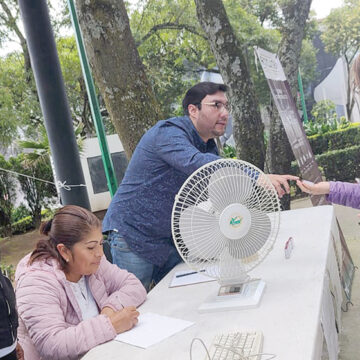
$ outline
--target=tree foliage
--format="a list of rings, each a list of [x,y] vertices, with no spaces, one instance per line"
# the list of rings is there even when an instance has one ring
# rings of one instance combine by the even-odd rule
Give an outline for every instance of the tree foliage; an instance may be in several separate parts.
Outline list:
[[[213,69],[216,65],[205,36],[196,18],[195,7],[193,1],[183,0],[176,1],[160,0],[152,0],[132,13],[130,20],[131,29],[142,61],[159,103],[165,117],[172,117],[177,110],[181,113],[180,103],[185,91],[199,78],[202,71]]]
[[[10,173],[6,171],[0,169],[0,227],[2,230],[2,235],[0,232],[0,235],[6,236],[11,235],[11,215],[13,207],[16,197],[16,180],[14,176]],[[0,168],[7,170],[11,170],[11,166],[5,159],[1,154],[0,157]]]
[[[181,0],[181,1],[152,0],[145,2],[139,2],[138,8],[131,14],[130,21],[131,28],[141,57],[157,98],[161,105],[166,118],[181,113],[176,111],[179,107],[183,95],[190,85],[198,81],[202,72],[205,71],[218,73],[219,71],[213,54],[207,40],[207,35],[203,31],[197,19],[194,2]],[[275,52],[281,37],[276,29],[262,27],[255,14],[247,11],[237,0],[225,0],[224,4],[233,30],[242,43],[241,49],[248,65],[256,88],[260,103],[268,102],[269,92],[264,78],[256,69],[253,53],[253,46],[256,45]],[[243,4],[249,1],[242,1]]]
[[[332,10],[329,15],[324,21],[324,30],[321,36],[321,38],[325,45],[326,50],[338,57],[342,56],[345,60],[347,70],[349,75],[351,64],[354,58],[359,51],[360,47],[360,2],[357,0],[346,0],[344,6]],[[348,118],[350,119],[355,102],[355,96],[353,96],[355,85],[351,76],[348,76],[347,93],[347,102],[346,106]]]
[[[311,83],[316,79],[318,75],[316,70],[317,62],[316,55],[318,50],[314,46],[311,40],[306,38],[302,42],[301,53],[299,61],[299,68],[301,71],[302,80],[303,86],[305,93],[308,97],[312,96],[311,92],[309,88]]]
[[[58,53],[67,95],[74,126],[82,124],[83,134],[89,137],[95,135],[95,130],[90,111],[89,102],[83,77],[76,42],[74,36],[68,36],[64,37],[58,37],[56,44]]]
[[[265,22],[275,27],[281,23],[281,16],[278,5],[276,0],[241,0],[237,1],[242,8],[248,13],[254,15],[258,20],[261,26],[264,26]]]
[[[323,100],[316,103],[313,107],[311,113],[311,118],[309,122],[304,124],[304,128],[306,135],[310,136],[318,134],[322,134],[337,130],[342,129],[348,128],[350,124],[343,116],[338,118],[336,111],[336,106],[332,101],[328,100]]]
[[[1,96],[0,107],[0,137],[2,145],[5,148],[11,144],[20,136],[18,130],[30,137],[36,133],[36,128],[41,120],[41,113],[39,103],[34,89],[32,80],[29,82],[26,78],[26,72],[23,65],[23,58],[20,53],[14,52],[0,59],[0,92]]]
[[[94,75],[117,131],[130,154],[145,130],[159,119],[181,114],[180,103],[185,91],[193,84],[198,81],[203,70],[218,72],[224,70],[219,65],[221,53],[214,56],[214,47],[210,45],[208,32],[203,30],[197,18],[195,2],[186,0],[142,0],[129,12],[131,33],[123,1],[107,0],[77,0],[77,7],[90,62],[95,70]],[[34,144],[43,145],[43,119],[36,93],[33,78],[26,59],[27,54],[26,42],[22,44],[16,0],[0,1],[0,40],[12,38],[21,44],[21,50],[0,58],[0,94],[2,98],[0,105],[0,141],[5,147],[21,136]],[[257,71],[252,47],[256,45],[278,53],[281,36],[289,30],[286,26],[286,3],[291,4],[291,0],[225,0],[216,2],[224,4],[228,21],[239,44],[238,53],[247,75],[245,80],[238,84],[246,95],[251,94],[263,105],[269,104],[270,95],[266,81],[261,71]],[[70,23],[65,1],[56,16],[52,18],[59,56],[74,124],[81,129],[81,135],[92,135],[94,131],[74,37],[60,36],[59,28]],[[256,154],[263,145],[259,129],[249,126],[258,116],[257,106],[247,107],[243,95],[232,101],[237,108],[236,117],[248,114],[250,121],[243,120],[237,141],[248,153],[239,151],[242,157],[251,160],[258,158]],[[304,85],[313,77],[314,50],[308,41],[303,48],[301,65]],[[30,157],[37,157],[46,150],[38,148]],[[237,83],[229,76],[224,80],[229,83]],[[312,28],[307,23],[304,31],[312,32]],[[206,1],[208,7],[215,1]],[[250,140],[255,136],[259,142]],[[250,143],[249,150],[244,148]],[[102,34],[98,39],[95,34]]]
[[[278,21],[278,16],[270,16],[266,9],[262,9],[261,5],[276,7],[276,1],[270,1],[267,5],[261,0],[251,1],[253,0],[226,0],[224,3],[228,18],[236,36],[241,43],[241,50],[245,59],[253,83],[255,87],[255,91],[259,104],[266,105],[269,103],[270,93],[266,80],[263,75],[256,62],[253,50],[253,46],[258,46],[272,52],[277,52],[278,46],[281,39],[281,35],[277,28],[273,27],[264,27],[264,21],[275,25]]]
[[[37,180],[40,179],[50,182],[54,182],[53,178],[53,174],[49,158],[43,157],[40,161],[32,162],[26,154],[23,153],[9,159],[9,163],[14,171],[15,171],[28,176],[18,176],[18,180],[20,184],[26,200],[31,212],[33,227],[38,228],[41,222],[41,211],[42,207],[46,207],[48,198],[50,198],[56,195],[56,189],[54,185],[46,182]]]
[[[360,46],[360,2],[354,0],[350,1],[346,1],[344,6],[331,10],[330,14],[325,19],[323,22],[325,28],[321,36],[327,51],[332,53],[337,56],[345,56],[347,63],[351,63],[351,62],[359,50]]]

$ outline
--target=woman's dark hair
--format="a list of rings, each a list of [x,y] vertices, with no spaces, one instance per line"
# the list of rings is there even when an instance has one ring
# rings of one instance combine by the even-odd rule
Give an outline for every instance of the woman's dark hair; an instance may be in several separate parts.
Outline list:
[[[63,244],[70,249],[78,242],[84,239],[85,236],[95,228],[101,227],[101,222],[93,213],[81,207],[73,205],[68,205],[56,211],[54,218],[41,224],[40,233],[45,237],[38,241],[35,249],[30,256],[29,264],[31,264],[35,261],[50,258],[55,258],[59,263],[61,268],[64,270],[67,264],[58,251],[56,246],[59,244]]]
[[[200,82],[188,90],[186,93],[182,103],[183,109],[185,114],[189,116],[188,107],[191,104],[198,105],[200,110],[200,104],[203,98],[207,96],[207,95],[211,95],[219,91],[226,92],[228,88],[227,89],[227,85],[210,82]]]

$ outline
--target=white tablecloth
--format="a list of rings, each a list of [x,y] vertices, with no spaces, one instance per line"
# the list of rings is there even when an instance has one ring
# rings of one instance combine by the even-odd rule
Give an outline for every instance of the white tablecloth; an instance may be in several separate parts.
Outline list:
[[[324,339],[328,345],[330,360],[337,359],[338,353],[338,335],[336,331],[335,320],[340,322],[341,314],[340,310],[342,293],[337,263],[341,250],[332,205],[282,212],[280,230],[274,248],[263,262],[249,274],[253,277],[261,277],[267,284],[259,308],[253,309],[202,314],[196,310],[210,293],[217,291],[218,286],[217,282],[211,282],[174,288],[168,287],[174,272],[187,266],[182,263],[163,279],[148,295],[148,299],[140,308],[140,313],[152,312],[195,322],[193,326],[145,350],[114,341],[99,346],[91,350],[83,359],[88,360],[96,359],[157,360],[190,360],[189,352],[191,340],[196,337],[203,339],[206,344],[210,344],[215,334],[219,332],[228,332],[233,329],[260,330],[264,333],[264,352],[276,354],[276,360],[320,360]],[[284,259],[284,244],[290,236],[294,239],[294,248],[290,259]],[[205,359],[205,352],[201,346],[195,345],[192,359]]]

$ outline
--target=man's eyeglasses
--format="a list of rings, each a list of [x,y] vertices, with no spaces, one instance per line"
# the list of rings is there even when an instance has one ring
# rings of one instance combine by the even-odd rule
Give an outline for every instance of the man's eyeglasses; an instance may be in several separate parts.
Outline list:
[[[202,104],[212,106],[216,108],[217,110],[222,111],[226,110],[226,111],[230,112],[231,110],[231,105],[229,103],[225,103],[227,104],[220,102],[216,101],[214,102],[204,102],[200,104]]]

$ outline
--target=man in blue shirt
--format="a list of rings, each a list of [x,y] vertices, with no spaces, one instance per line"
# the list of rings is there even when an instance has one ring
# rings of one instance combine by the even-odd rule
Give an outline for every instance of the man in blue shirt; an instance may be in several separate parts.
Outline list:
[[[113,262],[119,266],[135,274],[148,290],[151,282],[157,282],[181,260],[173,242],[171,232],[171,214],[175,196],[189,175],[203,165],[220,158],[214,139],[224,134],[229,114],[228,103],[225,93],[227,89],[226,85],[207,82],[202,82],[189,89],[183,100],[184,116],[161,121],[145,133],[135,149],[121,184],[112,200],[103,221],[103,232],[108,234]],[[280,196],[289,191],[287,180],[298,178],[288,175],[269,175]]]

